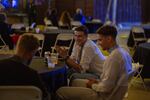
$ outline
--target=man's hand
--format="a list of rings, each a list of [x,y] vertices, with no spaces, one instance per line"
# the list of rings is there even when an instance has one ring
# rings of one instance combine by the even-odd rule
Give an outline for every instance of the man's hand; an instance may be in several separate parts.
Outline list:
[[[97,83],[99,82],[95,79],[89,79],[88,83],[86,84],[87,86],[87,88],[91,88],[92,86],[92,84]]]
[[[68,56],[67,51],[65,48],[61,48],[60,46],[56,46],[55,49],[59,54],[62,58],[66,58]]]

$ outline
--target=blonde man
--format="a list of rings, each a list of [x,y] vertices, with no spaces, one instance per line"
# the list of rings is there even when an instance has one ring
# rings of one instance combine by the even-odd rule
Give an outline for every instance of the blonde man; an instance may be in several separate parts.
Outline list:
[[[30,63],[39,46],[39,42],[37,38],[32,35],[27,34],[23,34],[19,39],[18,44],[17,42],[16,52],[13,57],[6,59],[0,61],[0,85],[32,85],[37,87],[41,89],[43,93],[43,99],[47,97],[47,92],[44,85],[43,84],[37,72],[34,70],[28,67],[28,66]]]

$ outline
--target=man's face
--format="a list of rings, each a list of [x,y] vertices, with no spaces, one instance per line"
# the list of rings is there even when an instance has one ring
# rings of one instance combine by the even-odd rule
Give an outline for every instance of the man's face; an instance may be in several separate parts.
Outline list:
[[[74,36],[75,42],[79,45],[81,46],[86,42],[87,38],[87,36],[83,33],[85,32],[79,31],[75,31]]]
[[[110,36],[106,36],[99,34],[98,40],[98,44],[102,47],[103,50],[108,50],[109,48],[110,40]]]

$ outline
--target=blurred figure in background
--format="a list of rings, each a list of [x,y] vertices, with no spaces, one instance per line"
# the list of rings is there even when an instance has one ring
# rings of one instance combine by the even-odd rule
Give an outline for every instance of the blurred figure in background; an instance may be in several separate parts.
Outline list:
[[[51,9],[49,7],[46,13],[46,17],[48,21],[49,19],[51,21],[53,26],[57,26],[58,28],[58,21],[57,10],[55,8]]]
[[[59,24],[60,27],[62,28],[71,29],[71,17],[69,12],[67,11],[63,11],[60,17]]]
[[[34,3],[34,0],[29,0],[28,4],[27,5],[27,10],[29,23],[29,27],[32,23],[36,23],[37,16],[37,12],[36,7]]]
[[[6,18],[7,20],[6,15],[7,14],[1,13],[0,14],[0,34],[2,38],[6,44],[7,45],[9,46],[9,49],[13,49],[13,43],[10,36],[11,32],[11,28],[10,25],[9,25],[5,22],[7,22]]]
[[[73,18],[74,21],[79,21],[84,25],[86,20],[85,16],[83,14],[82,9],[78,8],[76,9],[76,13]]]

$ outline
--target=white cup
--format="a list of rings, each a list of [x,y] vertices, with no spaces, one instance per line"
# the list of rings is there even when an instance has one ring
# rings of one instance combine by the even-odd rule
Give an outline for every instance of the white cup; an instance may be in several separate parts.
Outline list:
[[[44,56],[46,58],[50,57],[50,51],[45,51]]]
[[[39,28],[35,28],[36,33],[39,33],[40,31],[40,29]]]
[[[48,57],[47,62],[48,68],[54,68],[55,66],[55,64],[51,62],[51,61]]]
[[[47,59],[50,58],[50,51],[45,51],[44,54],[44,62],[47,62]]]
[[[26,28],[26,32],[29,32],[29,27],[27,26]]]

